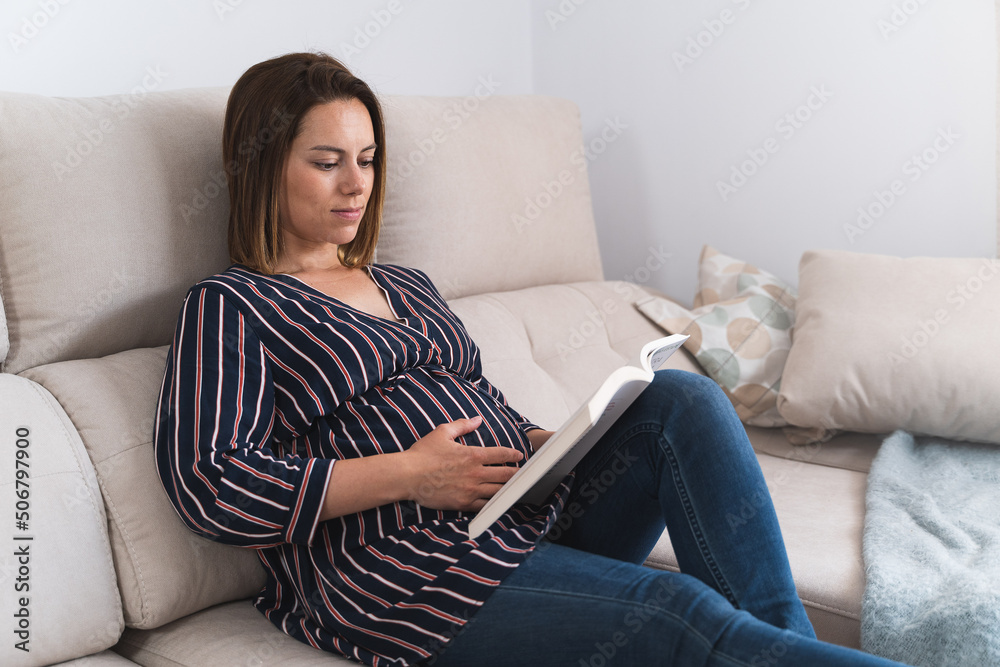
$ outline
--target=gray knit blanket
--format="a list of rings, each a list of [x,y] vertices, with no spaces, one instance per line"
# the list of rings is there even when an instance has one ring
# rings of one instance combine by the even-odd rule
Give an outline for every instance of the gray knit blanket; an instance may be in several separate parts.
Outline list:
[[[863,650],[911,665],[932,667],[1000,665],[1000,446],[946,441],[939,438],[916,437],[898,430],[884,441],[873,462],[868,479],[863,551],[867,582],[862,602],[861,642]]]

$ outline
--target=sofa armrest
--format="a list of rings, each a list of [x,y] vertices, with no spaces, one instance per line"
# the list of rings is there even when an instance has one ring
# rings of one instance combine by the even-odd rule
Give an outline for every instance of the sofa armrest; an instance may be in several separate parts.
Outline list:
[[[64,410],[47,390],[26,378],[0,373],[0,511],[5,527],[2,554],[0,558],[0,615],[7,620],[6,633],[13,629],[15,638],[0,645],[0,664],[23,666],[46,665],[99,652],[115,644],[125,627],[108,538],[105,510],[94,467],[77,432]]]

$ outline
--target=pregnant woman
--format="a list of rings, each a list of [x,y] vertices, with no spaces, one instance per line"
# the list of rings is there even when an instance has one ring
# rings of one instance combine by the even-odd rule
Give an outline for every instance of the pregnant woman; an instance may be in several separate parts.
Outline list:
[[[663,371],[542,505],[517,504],[475,540],[468,537],[468,520],[551,434],[521,416],[483,375],[479,349],[426,274],[415,268],[373,263],[386,184],[386,139],[380,105],[370,88],[329,55],[305,53],[279,57],[251,67],[232,88],[225,116],[223,154],[230,186],[229,269],[193,285],[183,302],[161,389],[154,440],[159,477],[181,520],[201,537],[257,550],[269,578],[253,603],[278,629],[307,644],[372,665],[600,665],[612,660],[628,665],[890,665],[894,663],[816,640],[793,584],[777,521],[754,453],[729,401],[711,379],[675,370]],[[683,573],[650,569],[641,565],[666,526]],[[748,499],[761,509],[734,534],[724,516]]]

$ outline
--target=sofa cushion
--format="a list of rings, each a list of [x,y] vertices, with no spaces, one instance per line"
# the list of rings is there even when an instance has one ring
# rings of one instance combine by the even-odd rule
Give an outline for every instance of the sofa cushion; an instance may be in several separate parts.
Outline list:
[[[756,452],[787,460],[848,470],[864,473],[868,472],[882,442],[888,434],[874,434],[845,431],[836,433],[828,441],[799,444],[789,439],[786,429],[746,426],[746,432]]]
[[[266,575],[255,551],[219,544],[195,535],[184,526],[166,496],[156,472],[152,441],[155,410],[166,359],[166,347],[133,350],[98,359],[61,362],[34,368],[23,374],[52,391],[72,420],[92,460],[108,514],[108,527],[126,626],[143,628],[155,627],[220,602],[244,598],[257,593],[265,583]]]
[[[1000,260],[968,258],[902,258],[837,251],[806,252],[801,259],[796,325],[778,399],[778,410],[792,425],[871,432],[890,432],[897,429],[949,438],[1000,443],[1000,420],[995,409],[1000,402],[1000,356],[996,352],[996,338],[1000,325]]]
[[[5,359],[9,350],[9,335],[3,301],[3,289],[2,274],[0,274],[0,368],[2,368]]]
[[[64,662],[58,663],[58,667],[125,667],[138,664],[111,650],[106,650],[99,653],[89,655]]]
[[[378,261],[418,267],[431,276],[447,300],[473,294],[509,291],[536,285],[603,279],[603,275],[593,217],[579,114],[575,105],[568,100],[539,96],[485,96],[464,98],[430,97],[391,97],[383,99],[387,135],[389,172],[384,225],[378,249]]]
[[[0,646],[0,664],[25,667],[45,665],[104,650],[116,643],[123,629],[122,611],[108,539],[105,509],[96,477],[82,442],[69,418],[50,393],[29,379],[0,373],[0,509],[5,521],[9,521],[0,567],[3,593],[0,597],[0,613],[4,620],[4,640]],[[20,629],[22,609],[27,609],[27,636],[16,635]],[[28,653],[14,647],[26,638]],[[25,529],[16,531],[15,521],[25,520]]]
[[[689,310],[666,298],[652,296],[636,303],[636,307],[666,332],[689,334],[683,346],[690,350],[704,369],[723,388],[744,423],[770,427],[787,425],[775,406],[785,361],[791,345],[791,333],[794,322],[795,290],[779,278],[758,268],[723,254],[706,244],[702,250],[699,267],[699,290],[694,301],[694,310]]]
[[[3,369],[10,373],[59,360],[96,357],[133,348],[166,344],[171,338],[181,297],[193,282],[228,265],[225,241],[228,203],[221,166],[221,128],[227,89],[197,89],[146,94],[72,99],[9,93],[0,93],[0,174],[0,283],[11,344]]]
[[[663,332],[641,315],[632,305],[636,299],[649,295],[635,284],[619,281],[596,281],[542,286],[508,292],[479,295],[452,300],[448,304],[460,318],[481,350],[485,376],[503,391],[511,406],[543,428],[555,430],[598,388],[612,371],[626,364],[638,365],[638,355],[644,343],[662,336]],[[687,351],[670,356],[665,366],[704,374]]]
[[[359,664],[343,657],[314,648],[287,635],[276,627],[246,599],[215,606],[151,630],[126,629],[114,651],[146,667],[201,667],[211,665],[238,665],[242,667],[260,667],[274,665],[293,665],[297,667],[329,667]]]

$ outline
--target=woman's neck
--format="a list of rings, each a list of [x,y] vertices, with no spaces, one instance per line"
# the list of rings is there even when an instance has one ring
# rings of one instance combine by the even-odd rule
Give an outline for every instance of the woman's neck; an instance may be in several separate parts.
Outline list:
[[[319,273],[327,275],[332,275],[342,272],[346,273],[352,271],[342,264],[336,251],[337,247],[335,245],[332,252],[318,252],[294,254],[284,253],[275,263],[275,273],[298,274],[312,274]]]

